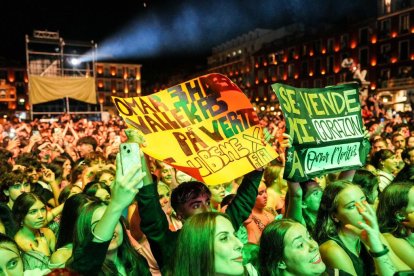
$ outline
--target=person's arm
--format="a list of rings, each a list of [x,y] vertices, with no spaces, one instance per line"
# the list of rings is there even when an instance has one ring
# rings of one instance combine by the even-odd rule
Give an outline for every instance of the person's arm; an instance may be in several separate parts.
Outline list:
[[[286,217],[297,221],[302,224],[306,226],[305,219],[304,221],[302,210],[302,194],[303,192],[299,182],[286,181],[288,182],[288,191],[289,203],[287,207],[286,213]]]
[[[250,215],[253,207],[255,203],[258,192],[258,188],[264,171],[255,170],[245,175],[234,199],[228,206],[225,212],[229,216],[234,227],[237,230]]]
[[[46,225],[52,221],[55,217],[62,213],[63,207],[64,207],[64,203],[63,203],[52,209],[47,212],[46,221]]]
[[[137,196],[136,199],[138,206],[139,215],[141,219],[140,224],[140,229],[146,236],[150,244],[152,252],[161,270],[171,258],[176,241],[176,233],[169,230],[169,224],[165,214],[162,209],[159,199],[156,183],[156,179],[151,175],[147,156],[142,153],[141,160],[142,168],[146,173],[143,179],[143,186]],[[128,138],[128,142],[133,142],[137,143],[142,147],[146,146],[145,138],[136,131],[132,129],[126,129],[125,132]]]
[[[390,246],[390,250],[391,248],[399,259],[400,259],[410,267],[410,269],[414,270],[414,247],[407,242],[407,241],[402,238],[398,238],[389,233],[385,234],[383,234],[383,236],[386,240]]]
[[[120,157],[118,154],[116,161],[117,166],[115,183],[111,190],[111,200],[106,209],[102,217],[96,225],[93,232],[94,236],[93,240],[99,242],[108,241],[112,239],[115,228],[122,214],[123,210],[129,206],[138,192],[137,186],[138,186],[145,175],[141,167],[132,167],[123,175],[121,171],[121,164]]]
[[[365,220],[359,223],[361,229],[349,224],[345,225],[345,227],[360,236],[361,240],[368,249],[374,262],[376,270],[379,275],[392,275],[402,267],[400,266],[396,270],[396,266],[391,257],[390,251],[387,246],[383,243],[379,229],[375,212],[371,206],[365,201],[362,205],[357,202],[355,204],[359,212]]]
[[[53,193],[54,201],[54,207],[59,205],[59,201],[58,200],[60,193],[60,189],[58,181],[56,181],[55,177],[55,173],[50,169],[43,165],[42,166],[42,175],[43,173],[42,179],[50,186]]]

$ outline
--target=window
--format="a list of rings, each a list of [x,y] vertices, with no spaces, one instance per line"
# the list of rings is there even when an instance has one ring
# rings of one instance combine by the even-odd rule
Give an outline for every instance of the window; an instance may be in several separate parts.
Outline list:
[[[308,74],[308,63],[309,62],[306,61],[302,62],[301,67],[301,76],[307,76]]]
[[[295,55],[295,48],[290,48],[289,51],[289,60],[293,60]]]
[[[383,20],[380,22],[380,26],[379,37],[382,38],[387,38],[385,37],[389,36],[391,28],[391,23],[390,19],[385,19],[387,20]]]
[[[318,57],[315,61],[315,75],[317,75],[321,73],[321,59],[319,58]]]
[[[259,81],[262,81],[264,79],[265,73],[263,68],[262,68],[258,70],[258,74],[257,74]]]
[[[304,80],[302,81],[301,82],[301,88],[308,88],[308,80]]]
[[[335,39],[331,38],[329,40],[328,38],[327,45],[327,49],[328,53],[332,53],[334,50],[334,40]]]
[[[404,14],[400,16],[400,27],[399,29],[401,34],[405,33],[407,33],[409,32],[410,22],[409,14]]]
[[[315,53],[316,55],[316,53],[320,53],[321,51],[321,41],[319,40],[315,40],[317,41],[314,41],[313,45],[313,49]]]
[[[289,64],[288,67],[288,76],[289,78],[293,78],[294,77],[294,73],[295,69],[294,71],[295,67],[294,64]]]
[[[359,43],[362,45],[367,45],[369,40],[369,32],[368,28],[361,28],[359,32]]]
[[[409,59],[409,42],[408,40],[404,40],[399,42],[399,59],[403,61]]]
[[[368,67],[369,65],[369,61],[368,56],[369,58],[369,54],[368,47],[367,49],[366,47],[359,50],[359,63],[361,66],[361,68]]]
[[[265,95],[264,90],[264,85],[263,87],[262,85],[258,87],[258,97],[260,98],[264,98],[264,93]]]
[[[302,47],[302,56],[303,56],[307,55],[308,49],[307,45],[305,44],[303,44]]]
[[[331,55],[327,57],[327,69],[326,67],[327,73],[331,73],[333,72],[334,64],[334,56]]]
[[[6,80],[8,75],[7,72],[7,70],[0,70],[0,81],[1,79]]]
[[[277,67],[277,79],[281,79],[283,78],[283,74],[285,70],[284,67],[284,65],[281,65]]]
[[[341,47],[342,50],[347,49],[347,48],[349,44],[349,38],[348,34],[343,34],[345,35],[341,35],[340,41]]]
[[[381,64],[388,63],[390,59],[391,51],[391,46],[388,42],[387,44],[381,45],[380,52],[380,54],[378,58],[378,63]]]

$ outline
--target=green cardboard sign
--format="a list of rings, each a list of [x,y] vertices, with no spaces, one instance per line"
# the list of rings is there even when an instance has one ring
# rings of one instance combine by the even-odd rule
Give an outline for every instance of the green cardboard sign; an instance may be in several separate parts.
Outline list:
[[[357,84],[346,84],[315,89],[297,88],[282,84],[276,83],[271,86],[278,98],[286,120],[286,131],[293,139],[292,147],[287,150],[284,179],[301,182],[328,173],[358,168],[365,164],[367,155],[370,149],[370,143],[364,137],[364,132],[361,114],[361,108],[359,100],[359,90]]]

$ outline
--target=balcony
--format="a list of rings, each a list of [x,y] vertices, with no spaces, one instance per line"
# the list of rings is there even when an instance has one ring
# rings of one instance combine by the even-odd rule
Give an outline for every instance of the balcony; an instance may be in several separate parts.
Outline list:
[[[386,80],[382,81],[380,85],[381,85],[380,89],[382,90],[389,89],[393,90],[398,89],[404,89],[413,88],[414,86],[414,79],[412,78],[396,78],[394,79]]]

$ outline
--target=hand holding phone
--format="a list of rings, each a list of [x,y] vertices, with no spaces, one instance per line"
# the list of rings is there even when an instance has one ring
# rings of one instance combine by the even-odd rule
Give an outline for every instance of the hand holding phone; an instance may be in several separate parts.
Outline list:
[[[137,143],[124,143],[120,145],[120,152],[119,150],[120,158],[121,168],[122,175],[127,175],[130,171],[135,170],[141,170],[141,152]],[[141,180],[139,184],[136,188],[139,189],[143,186],[143,181]]]

